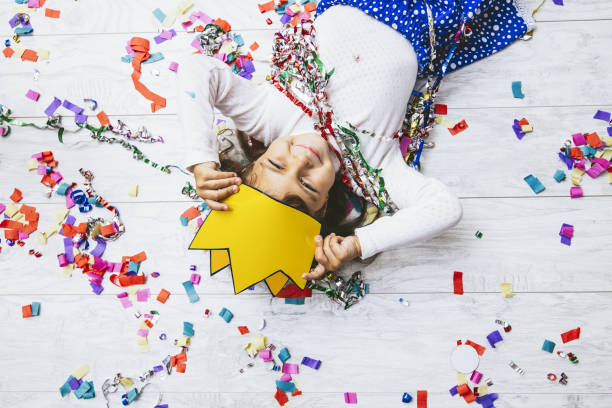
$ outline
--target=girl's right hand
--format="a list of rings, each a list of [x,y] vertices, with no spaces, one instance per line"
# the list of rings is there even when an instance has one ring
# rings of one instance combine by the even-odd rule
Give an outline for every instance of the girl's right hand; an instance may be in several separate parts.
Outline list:
[[[230,172],[223,172],[217,169],[217,162],[205,162],[194,166],[193,171],[196,187],[196,191],[199,196],[204,199],[206,203],[212,210],[225,211],[229,210],[228,206],[220,202],[224,200],[233,194],[238,192],[241,180],[236,173]]]

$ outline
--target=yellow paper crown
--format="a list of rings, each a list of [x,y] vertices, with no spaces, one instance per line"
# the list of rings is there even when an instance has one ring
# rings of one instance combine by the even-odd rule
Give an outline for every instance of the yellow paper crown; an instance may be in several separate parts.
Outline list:
[[[263,280],[275,296],[290,278],[300,289],[304,289],[306,282],[301,276],[309,271],[315,251],[314,237],[320,232],[320,223],[308,215],[271,197],[252,187],[242,184],[238,193],[232,195],[223,202],[229,206],[229,211],[210,211],[191,243],[189,249],[203,249],[210,250],[210,274],[215,274],[227,266],[231,266],[234,290],[236,294]]]

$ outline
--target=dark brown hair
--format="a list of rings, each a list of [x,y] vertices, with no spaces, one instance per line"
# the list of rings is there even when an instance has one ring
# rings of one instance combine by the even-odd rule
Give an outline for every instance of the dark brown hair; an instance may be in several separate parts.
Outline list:
[[[366,215],[366,203],[364,199],[351,193],[341,179],[340,175],[336,174],[334,182],[328,193],[328,200],[322,211],[316,214],[309,214],[321,223],[321,235],[326,236],[333,232],[340,236],[349,236],[354,234],[354,230],[362,223]],[[253,185],[255,181],[253,170],[255,161],[265,152],[266,148],[263,144],[246,136],[243,132],[237,131],[237,138],[248,161],[247,163],[241,163],[229,158],[224,154],[220,155],[221,170],[235,172],[246,184]],[[300,198],[295,196],[287,199],[284,203],[308,214],[308,208]],[[355,219],[346,222],[347,214],[352,205],[351,201],[359,207],[360,215]]]

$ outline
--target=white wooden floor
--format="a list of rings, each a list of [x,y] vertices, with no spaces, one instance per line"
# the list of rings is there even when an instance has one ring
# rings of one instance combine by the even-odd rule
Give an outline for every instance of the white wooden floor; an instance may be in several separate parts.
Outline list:
[[[323,360],[319,371],[302,367],[295,379],[303,395],[290,398],[289,407],[343,407],[345,391],[355,391],[361,407],[400,407],[403,392],[429,391],[429,407],[461,407],[466,402],[447,393],[457,380],[448,360],[457,339],[469,339],[484,345],[498,318],[511,322],[513,329],[496,350],[487,347],[479,370],[496,383],[489,390],[500,395],[496,407],[610,407],[612,277],[608,260],[612,241],[612,189],[605,174],[595,180],[584,177],[585,198],[570,200],[568,180],[558,185],[551,176],[563,166],[556,157],[559,146],[573,133],[587,131],[605,132],[604,122],[591,119],[597,109],[612,111],[612,4],[604,0],[566,0],[563,8],[548,2],[537,16],[538,28],[532,41],[515,43],[509,49],[450,75],[442,86],[438,102],[448,104],[451,121],[467,120],[470,129],[453,137],[443,128],[433,132],[437,147],[424,156],[424,172],[445,181],[461,197],[465,216],[459,225],[442,236],[419,246],[385,253],[363,270],[371,292],[360,304],[345,312],[318,294],[299,307],[267,296],[263,288],[234,297],[229,273],[206,277],[196,288],[202,300],[191,305],[180,284],[190,276],[189,265],[194,263],[205,274],[208,257],[186,249],[194,233],[180,225],[178,215],[191,204],[179,192],[188,177],[179,173],[165,175],[131,159],[120,147],[95,144],[86,133],[66,134],[61,145],[54,133],[14,127],[11,136],[0,139],[0,202],[7,203],[14,186],[24,191],[24,202],[36,206],[41,214],[40,229],[50,224],[54,213],[64,205],[58,196],[47,200],[38,176],[26,171],[24,162],[34,153],[52,149],[66,180],[80,181],[79,167],[94,171],[96,189],[120,210],[128,232],[108,247],[105,258],[113,260],[145,249],[149,258],[143,265],[144,272],[159,271],[162,276],[147,283],[154,294],[164,287],[173,293],[165,306],[153,301],[124,310],[114,295],[120,291],[107,282],[102,296],[93,295],[85,278],[76,273],[71,279],[63,277],[55,256],[64,248],[56,235],[43,247],[33,236],[24,248],[7,246],[2,235],[0,270],[0,405],[12,407],[104,406],[100,385],[113,374],[137,375],[179,349],[156,338],[163,331],[172,339],[180,334],[183,320],[196,325],[186,373],[155,380],[170,407],[275,407],[275,373],[266,371],[261,361],[242,375],[238,372],[249,360],[242,348],[249,336],[240,336],[235,326],[246,324],[254,333],[263,317],[268,324],[262,332],[275,345],[288,347],[296,364],[305,356]],[[159,27],[151,12],[156,6],[168,11],[177,2],[156,0],[102,1],[47,0],[46,6],[62,10],[59,21],[33,14],[34,35],[22,39],[23,47],[50,49],[50,61],[34,63],[0,57],[0,102],[25,119],[44,120],[43,110],[55,96],[82,105],[82,98],[95,98],[113,121],[119,118],[136,127],[143,124],[167,140],[165,145],[143,146],[143,150],[159,162],[177,163],[185,152],[177,126],[174,74],[166,68],[171,60],[190,53],[193,34],[184,34],[151,49],[165,54],[165,61],[143,66],[143,83],[168,99],[168,107],[152,115],[147,101],[132,88],[129,65],[121,62],[125,44],[134,34],[152,39]],[[258,11],[255,0],[196,0],[195,9],[228,20],[249,44],[256,40],[262,47],[256,52],[258,75],[265,75],[273,28]],[[89,364],[98,397],[87,401],[59,397],[58,388],[80,364]],[[131,314],[155,308],[161,319],[150,335],[151,352],[139,353],[136,343],[137,320]],[[575,352],[581,362],[576,366],[539,350],[545,338],[555,341],[560,349]],[[519,142],[511,131],[512,120],[526,116],[536,130]],[[570,248],[560,244],[558,233],[563,222],[575,225],[576,233]],[[563,347],[558,334],[578,326],[583,329],[581,339]],[[530,173],[538,177],[547,189],[536,197],[522,179]],[[36,301],[42,302],[40,317],[21,319],[21,306]],[[464,296],[452,295],[452,271],[464,271]],[[567,386],[548,382],[546,373],[565,371],[570,378]],[[10,20],[14,1],[1,0],[0,21]],[[134,406],[151,407],[157,395],[151,387]],[[522,80],[525,99],[513,99],[510,88],[513,80]],[[516,296],[507,300],[498,291],[501,282],[511,282]],[[235,315],[230,325],[215,315],[223,306]],[[506,365],[511,359],[527,371],[522,378]],[[38,103],[24,97],[28,88],[42,93]],[[140,185],[138,198],[127,196],[128,184]],[[9,24],[1,23],[1,40],[11,37]],[[26,253],[31,246],[44,254],[39,260]],[[202,317],[205,307],[216,313],[208,320]],[[485,234],[480,240],[473,236],[477,229]],[[34,69],[41,71],[38,81],[33,80]],[[399,297],[409,300],[409,307],[398,302]],[[351,265],[346,273],[361,267]]]

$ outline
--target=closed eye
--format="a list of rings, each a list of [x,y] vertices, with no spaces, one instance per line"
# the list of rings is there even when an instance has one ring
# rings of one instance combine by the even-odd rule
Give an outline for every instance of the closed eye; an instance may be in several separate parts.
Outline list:
[[[273,166],[280,170],[281,169],[283,168],[280,165],[273,161],[269,159],[268,158],[269,163]]]
[[[303,185],[309,190],[315,193],[317,192],[317,190],[313,188],[310,184],[302,180],[301,182],[302,184]]]

